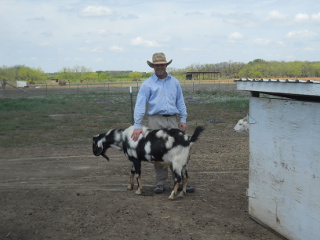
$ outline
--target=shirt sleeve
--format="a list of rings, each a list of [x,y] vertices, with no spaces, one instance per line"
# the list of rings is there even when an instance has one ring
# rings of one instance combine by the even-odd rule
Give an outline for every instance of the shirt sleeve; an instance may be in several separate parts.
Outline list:
[[[141,129],[142,127],[142,121],[146,111],[146,106],[148,97],[148,93],[146,87],[145,89],[144,85],[141,85],[140,89],[138,93],[136,102],[135,106],[134,115],[134,129]]]
[[[187,119],[187,111],[182,90],[182,89],[179,82],[178,81],[177,94],[177,105],[176,103],[179,112],[180,118],[180,122],[182,123],[186,123]]]

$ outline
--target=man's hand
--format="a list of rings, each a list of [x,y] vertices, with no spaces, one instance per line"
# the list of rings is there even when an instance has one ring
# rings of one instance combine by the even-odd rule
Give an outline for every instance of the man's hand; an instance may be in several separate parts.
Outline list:
[[[187,124],[185,123],[179,123],[179,129],[183,131],[184,132],[185,132],[187,128]]]
[[[143,132],[142,129],[134,129],[133,133],[132,133],[131,137],[133,141],[137,141],[141,133],[143,136]]]

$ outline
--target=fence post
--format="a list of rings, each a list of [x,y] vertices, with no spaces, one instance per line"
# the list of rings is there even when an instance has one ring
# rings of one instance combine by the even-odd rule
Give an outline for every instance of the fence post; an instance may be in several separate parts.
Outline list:
[[[194,92],[194,79],[193,81],[193,94]]]
[[[130,85],[130,94],[131,108],[131,116],[132,126],[134,123],[133,108],[133,101],[132,92],[132,88]]]
[[[2,84],[2,92],[3,96],[5,96],[5,92],[6,80],[3,80],[1,86]]]

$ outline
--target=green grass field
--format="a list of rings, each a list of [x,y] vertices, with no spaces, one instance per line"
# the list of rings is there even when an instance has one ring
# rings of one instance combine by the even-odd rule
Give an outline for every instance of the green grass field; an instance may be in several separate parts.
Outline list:
[[[94,134],[105,132],[111,128],[124,128],[130,125],[132,121],[131,114],[131,99],[129,93],[116,92],[114,93],[90,93],[46,96],[42,97],[20,98],[0,98],[0,145],[3,147],[15,147],[32,145],[43,146],[51,146],[69,144],[84,144],[88,142]],[[249,101],[249,94],[239,91],[218,89],[220,90],[200,90],[193,92],[184,92],[185,99],[188,111],[188,120],[189,126],[214,124],[223,126],[223,123],[230,122],[234,122],[248,113]],[[135,101],[136,93],[133,97],[133,102]]]

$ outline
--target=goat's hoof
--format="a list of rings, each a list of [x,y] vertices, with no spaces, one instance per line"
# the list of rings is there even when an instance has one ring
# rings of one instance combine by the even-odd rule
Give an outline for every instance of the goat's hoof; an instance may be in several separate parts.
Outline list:
[[[181,198],[183,198],[185,194],[183,191],[181,191],[178,196]]]
[[[137,190],[135,193],[135,194],[140,195],[141,195],[142,191],[141,193],[141,190]]]
[[[174,200],[174,196],[175,196],[174,192],[172,192],[168,199],[173,200]]]
[[[131,186],[130,184],[127,188],[127,190],[132,190],[133,188],[132,184]]]

